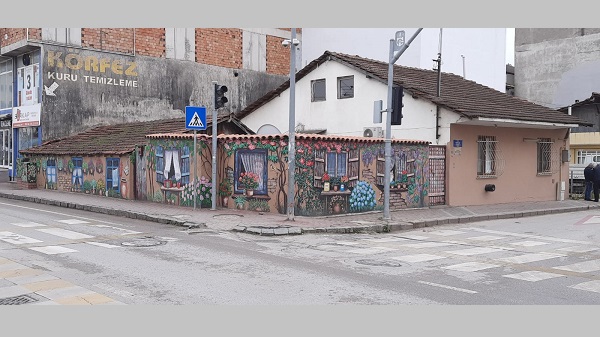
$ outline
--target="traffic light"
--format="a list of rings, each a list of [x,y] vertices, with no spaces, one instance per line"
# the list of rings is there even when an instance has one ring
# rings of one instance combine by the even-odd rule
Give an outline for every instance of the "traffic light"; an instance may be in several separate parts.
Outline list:
[[[392,88],[392,106],[391,125],[401,125],[402,120],[403,116],[402,112],[403,104],[403,97],[404,95],[402,86],[397,86]]]
[[[219,85],[215,83],[215,99],[214,103],[215,109],[218,109],[224,106],[228,101],[227,97],[225,97],[225,93],[229,90],[228,89],[227,87],[223,85]]]

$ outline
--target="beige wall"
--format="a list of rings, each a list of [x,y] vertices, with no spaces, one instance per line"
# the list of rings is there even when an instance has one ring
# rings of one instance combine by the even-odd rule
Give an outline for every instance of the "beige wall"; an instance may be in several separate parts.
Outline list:
[[[451,139],[447,150],[447,175],[448,179],[447,200],[448,204],[453,206],[468,205],[479,205],[526,201],[540,201],[557,200],[557,183],[563,180],[567,186],[568,178],[568,163],[562,163],[560,154],[561,150],[566,148],[567,142],[564,138],[568,129],[552,130],[471,126],[452,124],[451,129]],[[497,178],[477,178],[477,159],[478,153],[477,140],[479,135],[484,136],[496,136],[501,161],[503,168]],[[524,141],[524,138],[532,139],[543,138],[551,138],[554,143],[552,150],[552,164],[554,168],[551,175],[537,175],[537,143],[533,141]],[[484,188],[486,184],[495,184],[496,190],[492,192],[486,192]],[[462,148],[454,147],[453,140],[462,140]]]

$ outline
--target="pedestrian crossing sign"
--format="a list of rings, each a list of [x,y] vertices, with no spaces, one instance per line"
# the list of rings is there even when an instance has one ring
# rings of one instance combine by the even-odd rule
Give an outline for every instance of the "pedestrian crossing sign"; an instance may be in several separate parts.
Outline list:
[[[206,107],[200,107],[186,106],[185,113],[186,111],[186,129],[191,130],[207,130],[206,123]]]

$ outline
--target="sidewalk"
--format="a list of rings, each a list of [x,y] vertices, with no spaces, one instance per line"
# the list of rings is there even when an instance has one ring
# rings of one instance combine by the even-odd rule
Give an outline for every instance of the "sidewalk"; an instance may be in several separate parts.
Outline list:
[[[295,216],[293,221],[287,220],[287,215],[232,209],[194,208],[168,205],[145,201],[133,201],[78,193],[36,189],[32,190],[19,189],[15,182],[0,182],[0,197],[78,209],[94,212],[193,228],[198,227],[222,231],[236,231],[262,235],[276,235],[325,233],[388,232],[447,224],[479,221],[579,211],[600,208],[600,204],[581,200],[550,201],[540,202],[524,202],[492,205],[455,207],[439,206],[415,209],[405,209],[390,212],[391,221],[384,221],[382,212],[378,211],[330,216],[314,217]]]

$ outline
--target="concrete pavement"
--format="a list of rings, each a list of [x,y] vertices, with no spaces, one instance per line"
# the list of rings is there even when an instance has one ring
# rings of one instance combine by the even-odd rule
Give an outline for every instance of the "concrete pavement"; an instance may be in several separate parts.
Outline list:
[[[63,192],[41,189],[28,190],[19,188],[15,182],[0,182],[0,198],[20,200],[83,210],[193,228],[200,227],[216,230],[235,231],[263,235],[276,235],[330,233],[388,232],[448,224],[530,216],[579,211],[600,208],[600,203],[578,200],[509,203],[493,205],[456,207],[438,206],[415,209],[405,209],[390,212],[391,221],[384,221],[382,211],[315,217],[294,216],[294,221],[287,220],[287,215],[270,212],[259,212],[243,210],[219,208],[212,210],[208,208],[195,208],[169,205],[152,202],[126,200],[72,192]]]

